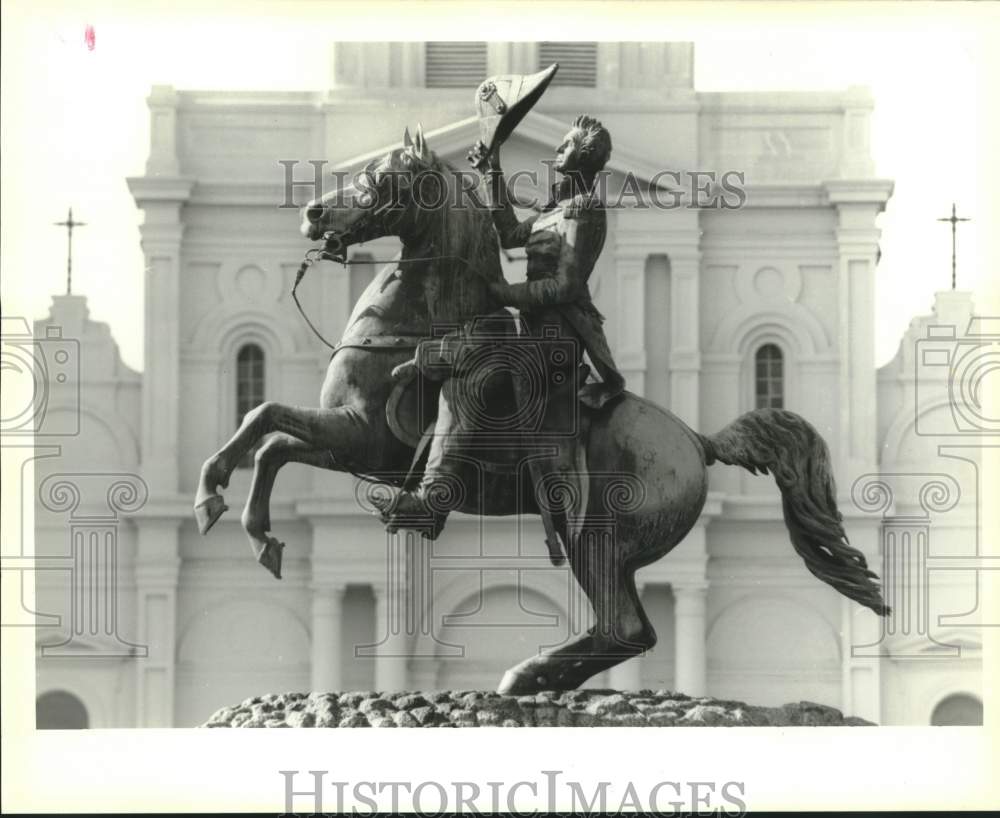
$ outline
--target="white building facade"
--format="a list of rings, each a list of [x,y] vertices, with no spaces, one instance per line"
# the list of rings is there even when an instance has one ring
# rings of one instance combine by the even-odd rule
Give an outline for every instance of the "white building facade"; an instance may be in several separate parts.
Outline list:
[[[868,142],[871,97],[859,88],[839,93],[698,93],[693,88],[693,54],[689,43],[596,43],[345,43],[333,47],[330,89],[323,94],[151,91],[151,150],[145,174],[128,182],[145,220],[145,361],[142,375],[123,367],[107,328],[88,319],[83,298],[58,296],[35,336],[54,325],[80,342],[79,434],[51,439],[61,455],[36,459],[38,548],[64,570],[36,573],[40,610],[62,618],[39,629],[39,714],[73,712],[90,726],[188,726],[203,723],[216,708],[262,693],[286,690],[494,688],[505,668],[587,626],[571,575],[548,564],[538,520],[481,520],[455,515],[434,545],[390,539],[356,500],[353,477],[286,466],[275,484],[271,514],[274,535],[288,544],[280,583],[254,562],[238,520],[251,470],[238,469],[225,493],[232,510],[203,538],[190,513],[201,463],[232,434],[242,413],[262,399],[315,406],[330,354],[299,317],[288,295],[304,249],[297,207],[286,208],[285,162],[294,161],[295,181],[313,182],[312,159],[350,168],[399,144],[404,126],[422,125],[431,148],[460,168],[477,134],[471,92],[487,74],[531,72],[558,59],[566,68],[503,149],[505,171],[539,167],[580,112],[599,117],[613,134],[612,196],[633,176],[645,187],[658,173],[743,172],[743,206],[611,209],[606,245],[590,284],[629,389],[667,407],[700,432],[712,433],[755,406],[784,406],[812,422],[831,446],[848,535],[880,574],[884,551],[903,561],[921,553],[930,575],[885,586],[900,613],[884,623],[811,576],[790,546],[773,480],[713,465],[709,501],[695,529],[673,553],[638,573],[642,599],[660,637],[655,650],[591,680],[596,687],[673,689],[770,705],[807,698],[886,725],[972,719],[982,692],[977,620],[976,430],[948,427],[947,366],[924,372],[914,362],[928,332],[941,324],[967,331],[972,309],[967,294],[940,294],[933,317],[916,319],[893,362],[876,372],[874,361],[874,284],[879,254],[877,221],[893,185],[875,177]],[[299,292],[326,337],[336,340],[375,265],[314,267]],[[97,493],[66,505],[52,488],[86,471]],[[389,592],[401,580],[419,625],[401,629]],[[97,553],[115,593],[95,582],[67,595]],[[388,238],[353,249],[371,259],[391,258],[399,244]],[[111,507],[100,476],[136,487]],[[50,412],[77,399],[73,390],[52,390]],[[958,490],[953,504],[924,483]],[[966,445],[943,461],[938,445]],[[516,260],[507,263],[509,280],[524,275]],[[295,192],[299,205],[314,194],[305,184]]]

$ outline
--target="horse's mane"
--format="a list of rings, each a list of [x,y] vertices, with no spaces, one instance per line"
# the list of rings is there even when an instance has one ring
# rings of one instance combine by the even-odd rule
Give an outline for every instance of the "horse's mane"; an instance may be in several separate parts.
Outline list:
[[[444,257],[439,261],[421,265],[423,275],[438,277],[437,291],[453,296],[458,289],[471,295],[470,299],[458,298],[460,302],[470,301],[469,316],[455,316],[459,321],[485,311],[490,297],[485,292],[485,281],[499,281],[504,277],[499,259],[500,248],[489,211],[481,195],[474,191],[463,193],[463,200],[456,203],[456,186],[460,173],[454,166],[431,152],[428,160],[421,160],[412,172],[414,176],[422,172],[436,172],[446,183],[448,196],[442,206],[431,211],[436,215],[426,222],[427,240],[411,256],[425,252]],[[428,305],[424,301],[423,288],[415,289],[413,281],[395,280],[393,274],[397,265],[393,264],[378,272],[353,307],[343,336],[394,334],[419,334],[413,323],[429,322]],[[405,249],[401,258],[408,256]]]
[[[418,170],[438,173],[445,180],[448,187],[448,199],[440,209],[444,217],[436,219],[437,239],[435,243],[444,252],[455,252],[475,265],[480,275],[484,274],[491,280],[498,280],[502,275],[499,259],[500,248],[489,210],[480,192],[481,182],[475,189],[462,191],[462,198],[456,207],[457,182],[461,172],[453,165],[432,152],[429,162]],[[451,265],[439,268],[440,273],[449,272]],[[450,270],[455,274],[463,274],[462,269]],[[465,270],[465,274],[475,275],[477,273]]]

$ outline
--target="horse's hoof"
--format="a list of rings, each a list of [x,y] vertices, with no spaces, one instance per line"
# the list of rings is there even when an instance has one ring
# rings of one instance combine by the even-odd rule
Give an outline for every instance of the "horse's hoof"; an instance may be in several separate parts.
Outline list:
[[[207,533],[217,521],[229,508],[225,503],[221,495],[215,494],[209,496],[199,504],[195,505],[194,512],[199,531],[203,536]]]
[[[514,668],[506,671],[497,689],[498,694],[508,696],[524,695],[536,693],[543,690],[551,689],[548,680],[544,675]]]
[[[264,547],[261,551],[257,558],[258,562],[264,567],[277,579],[281,579],[281,573],[282,555],[285,544],[271,537],[267,537]]]

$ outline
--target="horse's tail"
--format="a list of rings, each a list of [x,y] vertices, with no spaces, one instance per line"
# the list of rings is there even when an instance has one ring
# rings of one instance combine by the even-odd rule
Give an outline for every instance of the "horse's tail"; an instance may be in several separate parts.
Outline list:
[[[752,472],[772,473],[781,491],[784,517],[795,550],[802,557],[811,573],[846,596],[882,615],[888,615],[890,610],[883,601],[877,575],[869,570],[864,554],[849,544],[835,500],[836,494],[828,447],[815,428],[802,417],[792,412],[778,409],[759,409],[742,415],[718,433],[709,437],[698,435],[706,454],[706,464],[710,465],[717,460],[723,463],[742,466]]]

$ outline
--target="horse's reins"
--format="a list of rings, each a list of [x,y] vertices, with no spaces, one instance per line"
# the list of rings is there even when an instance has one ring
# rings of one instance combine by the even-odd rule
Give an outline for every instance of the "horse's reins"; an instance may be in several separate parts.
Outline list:
[[[339,347],[330,343],[314,325],[308,317],[297,296],[297,289],[309,268],[318,261],[323,260],[333,261],[345,266],[358,263],[373,264],[431,261],[446,259],[454,259],[462,262],[488,282],[485,275],[478,271],[467,259],[454,255],[436,255],[412,257],[404,259],[348,259],[337,253],[345,247],[341,239],[328,233],[324,238],[326,244],[321,248],[311,248],[307,250],[298,270],[291,292],[292,298],[302,317],[319,340],[329,348],[336,352]],[[433,437],[434,423],[432,422],[424,431],[417,446],[409,469],[401,487],[405,490],[411,490],[418,474],[417,465]],[[377,476],[359,473],[346,464],[337,464],[357,478],[369,482],[384,483],[385,480]]]
[[[324,236],[324,244],[322,248],[312,248],[306,252],[297,272],[295,281],[291,291],[291,296],[300,314],[311,330],[322,343],[335,352],[339,348],[327,340],[319,331],[308,317],[297,297],[297,288],[303,279],[307,271],[316,261],[327,260],[336,262],[344,266],[361,263],[368,264],[397,264],[404,262],[436,261],[449,259],[461,262],[488,285],[494,283],[480,270],[465,258],[452,254],[432,255],[395,259],[348,259],[343,253],[345,247],[343,239],[328,231]],[[361,225],[366,228],[374,220],[399,207],[398,202],[388,201],[364,215]],[[400,214],[389,227],[390,231],[398,227],[403,218]],[[365,170],[365,175],[369,180],[369,184],[374,187],[373,178],[369,165]],[[506,250],[502,249],[509,262],[512,257]],[[402,272],[397,267],[397,277]]]
[[[327,233],[324,247],[308,249],[298,270],[291,292],[291,296],[302,317],[318,339],[330,349],[337,350],[337,346],[331,343],[322,335],[309,318],[297,297],[297,289],[309,268],[319,260],[328,260],[338,263],[345,267],[352,264],[395,264],[450,259],[460,261],[488,284],[492,282],[469,261],[461,256],[447,254],[387,259],[349,259],[337,254],[343,247],[342,240]],[[330,244],[336,240],[338,246],[331,249]]]

